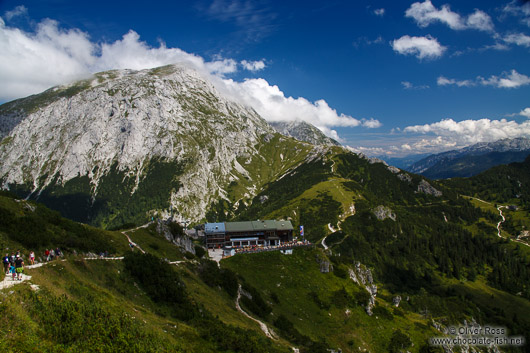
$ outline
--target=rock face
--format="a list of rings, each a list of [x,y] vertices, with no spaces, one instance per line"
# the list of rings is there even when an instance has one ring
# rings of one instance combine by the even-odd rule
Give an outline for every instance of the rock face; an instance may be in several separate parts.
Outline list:
[[[396,216],[394,212],[389,208],[385,206],[381,205],[380,205],[373,209],[374,216],[375,215],[378,220],[382,221],[388,218],[392,219],[394,221],[396,220]]]
[[[350,278],[356,283],[360,285],[364,286],[370,295],[370,299],[365,308],[367,314],[371,316],[373,313],[372,309],[375,305],[375,298],[377,294],[377,287],[374,283],[372,274],[370,269],[363,265],[359,262],[356,262],[354,268],[349,270],[349,274]]]
[[[314,126],[303,121],[293,121],[289,122],[268,122],[275,130],[284,135],[292,137],[298,140],[310,143],[316,145],[335,145],[340,146],[340,143],[328,137],[322,133],[319,129]]]
[[[400,179],[402,181],[406,182],[410,184],[412,182],[412,178],[409,174],[403,173],[397,175],[398,179]]]
[[[437,197],[438,197],[442,196],[442,192],[438,190],[431,185],[425,180],[421,180],[421,181],[418,185],[417,192],[420,192]]]
[[[191,238],[187,235],[178,236],[176,237],[173,235],[165,221],[161,220],[157,220],[156,229],[157,233],[164,235],[167,240],[180,247],[183,251],[188,252],[195,254],[195,248]]]
[[[143,188],[150,194],[152,187],[146,187],[146,174],[165,175],[171,173],[159,170],[173,165],[171,175],[159,184],[167,185],[167,190],[156,196],[167,204],[156,212],[169,215],[169,209],[191,221],[203,219],[211,203],[226,197],[228,184],[242,178],[248,179],[246,194],[251,199],[256,191],[249,172],[249,165],[258,154],[259,145],[276,138],[277,132],[252,109],[225,98],[197,72],[182,66],[171,65],[159,68],[140,71],[124,70],[99,73],[90,79],[67,86],[53,88],[43,93],[0,106],[0,132],[3,139],[0,145],[0,180],[2,188],[22,190],[34,197],[70,186],[72,194],[82,188],[91,197],[83,203],[96,205],[105,188],[112,189],[112,185],[101,185],[110,180],[128,187],[119,193],[133,195]]]
[[[328,273],[333,271],[333,265],[326,259],[320,258],[322,257],[317,256],[316,261],[319,263],[320,267],[320,272],[323,273]]]
[[[399,307],[399,305],[402,299],[400,295],[393,297],[392,302],[392,303],[395,307]]]

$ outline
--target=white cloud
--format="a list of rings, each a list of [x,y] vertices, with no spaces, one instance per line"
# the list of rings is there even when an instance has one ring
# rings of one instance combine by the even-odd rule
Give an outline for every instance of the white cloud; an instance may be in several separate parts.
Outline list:
[[[419,90],[426,89],[430,88],[429,85],[415,85],[412,83],[408,81],[402,81],[401,83],[404,89],[411,90],[416,89],[414,90]]]
[[[476,9],[474,13],[468,16],[466,20],[466,24],[468,28],[475,29],[483,31],[490,32],[494,31],[494,26],[490,16],[484,12],[480,10]]]
[[[431,24],[438,21],[447,24],[450,28],[458,30],[465,28],[465,25],[460,15],[451,11],[449,5],[443,5],[441,10],[436,9],[430,0],[427,0],[422,3],[418,2],[412,4],[409,9],[406,10],[405,15],[406,17],[410,17],[414,19],[420,27],[426,27]]]
[[[446,47],[442,46],[437,40],[437,39],[430,36],[422,37],[412,37],[405,35],[398,39],[394,40],[391,44],[394,50],[400,54],[407,55],[415,55],[417,58],[422,59],[426,58],[429,59],[433,59],[441,57],[446,49]]]
[[[526,117],[530,119],[530,107],[528,107],[524,109],[519,112],[519,115]]]
[[[257,71],[265,68],[265,61],[251,61],[243,60],[239,64],[233,59],[217,56],[211,61],[206,61],[200,56],[188,53],[178,48],[168,48],[163,42],[157,47],[153,47],[140,40],[140,36],[132,30],[115,42],[98,44],[91,41],[88,34],[76,29],[65,30],[59,28],[58,23],[52,20],[45,20],[38,25],[35,32],[29,33],[7,26],[0,17],[0,101],[17,98],[40,92],[55,85],[67,83],[100,71],[112,69],[129,69],[138,70],[176,63],[193,68],[212,81],[220,91],[227,93],[244,104],[250,105],[267,120],[276,121],[289,121],[299,119],[312,123],[332,138],[341,140],[333,126],[377,128],[382,124],[376,119],[357,119],[345,114],[340,114],[324,100],[311,102],[304,98],[285,97],[284,93],[276,86],[271,86],[265,79],[249,79],[243,82],[236,82],[224,76],[236,72],[239,66],[251,71]]]
[[[264,60],[256,61],[251,61],[243,60],[242,59],[241,64],[246,70],[254,72],[257,71],[263,70],[266,66]]]
[[[0,99],[6,99],[19,97],[39,92],[53,85],[65,82],[88,75],[90,72],[89,68],[96,60],[95,56],[96,46],[90,42],[87,34],[77,30],[59,30],[56,22],[51,20],[45,20],[38,25],[35,33],[29,34],[15,28],[6,27],[5,23],[0,18],[0,76],[2,83],[0,87]]]
[[[19,5],[12,10],[10,11],[6,11],[4,15],[4,18],[9,21],[14,18],[18,16],[20,16],[27,15],[28,11],[26,7],[23,5]]]
[[[377,16],[383,17],[385,13],[385,9],[383,8],[379,8],[381,9],[376,9],[374,10],[374,14]]]
[[[520,123],[504,119],[498,120],[483,119],[477,120],[466,120],[457,122],[452,119],[446,119],[435,123],[422,125],[409,126],[404,129],[404,132],[435,135],[437,139],[427,139],[424,147],[429,145],[434,148],[434,144],[443,145],[454,144],[454,146],[463,146],[480,142],[490,142],[505,138],[530,137],[530,120]]]
[[[530,77],[519,73],[515,70],[511,70],[510,74],[505,72],[499,76],[494,75],[487,79],[479,78],[480,83],[483,85],[490,85],[499,88],[516,88],[530,84]]]
[[[286,96],[276,85],[271,86],[266,80],[260,78],[256,79],[248,79],[241,83],[231,80],[224,80],[229,94],[255,109],[263,118],[269,121],[289,121],[302,120],[314,125],[327,135],[333,138],[338,138],[337,133],[330,128],[338,126],[343,127],[353,127],[362,126],[368,128],[376,128],[381,126],[380,122],[372,118],[368,119],[357,119],[348,115],[338,114],[336,110],[330,107],[326,101],[321,99],[314,102],[311,102],[302,97],[295,98]]]
[[[465,87],[474,86],[477,84],[472,81],[468,80],[461,80],[449,79],[443,76],[439,76],[437,80],[437,84],[440,86],[451,85],[456,85],[460,87]]]
[[[527,35],[522,33],[514,33],[512,34],[507,35],[502,39],[506,42],[511,44],[515,44],[521,46],[530,47],[530,36]]]
[[[405,15],[407,17],[413,18],[420,27],[426,27],[431,24],[437,22],[443,23],[455,30],[474,29],[485,31],[493,31],[494,29],[493,23],[489,15],[482,11],[477,9],[466,18],[457,13],[453,12],[448,5],[442,5],[442,9],[437,9],[430,0],[426,0],[422,3],[418,2],[414,3],[406,10]]]
[[[498,88],[518,88],[530,84],[530,77],[519,73],[515,70],[511,70],[510,72],[504,72],[499,76],[493,75],[486,79],[480,76],[473,80],[462,80],[450,79],[443,76],[438,77],[437,82],[438,86],[455,85],[461,87],[468,87],[480,85],[487,86],[492,86]]]

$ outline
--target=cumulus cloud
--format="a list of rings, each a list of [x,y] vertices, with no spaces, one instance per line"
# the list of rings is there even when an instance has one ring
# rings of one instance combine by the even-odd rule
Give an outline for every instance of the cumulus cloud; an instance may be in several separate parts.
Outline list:
[[[498,120],[483,119],[477,120],[466,120],[457,122],[452,119],[445,119],[435,123],[422,125],[409,126],[404,129],[404,132],[435,135],[437,139],[426,139],[426,144],[430,143],[432,148],[434,142],[439,145],[454,144],[454,146],[463,146],[480,142],[491,142],[505,138],[530,137],[530,120],[520,123],[504,119]]]
[[[2,83],[0,87],[0,99],[7,99],[19,97],[39,92],[51,86],[85,76],[90,73],[89,67],[95,63],[96,59],[94,55],[96,47],[89,39],[88,35],[78,30],[59,30],[56,22],[51,20],[45,20],[38,25],[35,33],[29,34],[15,28],[7,27],[0,17],[0,75]]]
[[[528,107],[524,109],[519,112],[519,115],[526,117],[530,119],[530,107]]]
[[[254,72],[257,71],[263,70],[266,66],[264,60],[256,61],[251,61],[243,60],[242,59],[241,64],[246,70]]]
[[[294,98],[285,96],[278,86],[269,84],[266,80],[260,78],[256,79],[248,79],[241,83],[231,80],[225,80],[226,87],[231,95],[237,98],[253,108],[268,121],[290,121],[303,120],[317,127],[327,135],[333,138],[339,138],[336,132],[331,128],[336,126],[345,127],[355,127],[362,126],[368,128],[378,128],[382,124],[377,120],[372,118],[368,119],[357,119],[345,114],[338,114],[336,110],[330,107],[325,100],[318,100],[313,103],[302,97]]]
[[[419,59],[433,59],[441,57],[446,49],[447,48],[439,44],[437,39],[430,36],[422,37],[413,37],[406,35],[400,38],[395,40],[391,42],[393,49],[400,54],[405,55],[415,55]]]
[[[487,86],[492,86],[498,88],[518,88],[530,84],[530,77],[519,73],[515,70],[511,70],[510,72],[503,72],[500,76],[493,75],[486,79],[480,76],[473,80],[464,80],[450,79],[443,76],[438,77],[437,82],[439,86],[455,85],[461,87],[468,87],[480,85]]]
[[[493,23],[489,15],[482,11],[477,9],[473,13],[466,17],[462,17],[459,13],[453,12],[447,4],[442,6],[441,9],[437,9],[430,0],[426,0],[422,3],[418,2],[414,3],[406,10],[405,15],[407,17],[413,18],[420,27],[426,27],[431,24],[437,22],[445,24],[454,30],[475,29],[485,31],[493,31],[494,28]]]
[[[505,72],[499,76],[494,75],[487,79],[479,78],[480,83],[483,85],[488,85],[493,86],[499,88],[516,88],[530,84],[530,77],[519,73],[515,70],[511,70],[510,74]]]
[[[503,39],[506,43],[515,44],[519,46],[530,47],[530,36],[527,35],[522,33],[511,33],[513,34],[506,35]]]
[[[120,39],[110,43],[94,43],[87,34],[77,29],[60,29],[58,23],[52,20],[46,20],[37,25],[35,32],[30,33],[8,26],[0,19],[0,101],[21,97],[40,92],[55,85],[67,83],[90,75],[96,72],[112,69],[128,69],[139,70],[177,63],[193,68],[212,81],[220,91],[230,94],[232,98],[251,106],[267,120],[278,121],[304,120],[316,126],[329,136],[336,139],[340,139],[333,127],[357,127],[376,128],[382,125],[377,119],[357,119],[345,114],[340,114],[323,100],[311,102],[304,98],[285,97],[284,93],[276,86],[271,86],[265,79],[249,79],[243,82],[237,82],[225,77],[237,71],[239,66],[253,72],[265,69],[265,60],[251,61],[243,60],[238,63],[233,59],[216,56],[210,62],[199,56],[188,53],[178,48],[168,48],[163,42],[157,47],[153,47],[141,40],[139,34],[131,30]]]

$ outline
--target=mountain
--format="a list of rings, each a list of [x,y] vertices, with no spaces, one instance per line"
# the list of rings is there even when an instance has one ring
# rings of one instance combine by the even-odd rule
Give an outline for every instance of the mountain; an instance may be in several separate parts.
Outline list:
[[[286,136],[289,136],[301,141],[307,142],[316,145],[333,145],[340,146],[340,143],[339,143],[333,139],[328,137],[322,133],[319,129],[314,126],[303,121],[291,121],[289,122],[269,122],[270,125],[278,132]]]
[[[431,155],[414,163],[405,169],[414,173],[418,173],[430,178],[437,179],[442,179],[454,177],[466,177],[475,175],[492,167],[497,165],[523,161],[530,152],[530,139],[524,138],[518,138],[514,139],[504,139],[488,143],[480,143],[457,150],[448,151],[438,154]]]
[[[473,189],[455,183],[462,180],[476,188],[488,180],[472,178],[437,182],[333,145],[314,145],[279,134],[252,110],[224,97],[214,86],[196,72],[178,65],[142,71],[113,71],[97,74],[92,78],[0,106],[5,135],[0,146],[2,185],[20,196],[13,199],[0,196],[0,246],[42,253],[46,247],[62,246],[67,260],[28,270],[41,290],[35,294],[30,286],[22,285],[0,302],[0,312],[11,324],[0,327],[0,349],[7,351],[181,351],[288,352],[298,348],[301,352],[354,351],[387,352],[436,352],[438,348],[429,346],[429,338],[448,335],[446,329],[476,323],[508,328],[510,337],[530,333],[530,248],[510,230],[527,230],[528,208],[523,202],[499,236],[500,211],[494,205],[471,199]],[[175,241],[179,226],[163,221],[171,214],[196,224],[202,221],[289,219],[295,226],[304,225],[304,238],[312,244],[294,249],[293,253],[274,251],[238,254],[215,263],[205,258],[201,240]],[[39,206],[32,199],[37,199],[71,218],[110,229],[132,221],[138,226],[121,234],[62,219],[59,214]],[[503,179],[503,185],[526,187],[524,167]],[[105,248],[119,256],[112,260],[88,260],[86,254]],[[129,250],[129,240],[145,251]],[[490,183],[495,183],[500,174],[494,173]],[[527,348],[513,347],[512,351],[523,352]]]
[[[233,202],[253,196],[260,186],[281,175],[308,156],[313,147],[279,135],[253,110],[223,97],[214,86],[196,72],[185,67],[173,65],[149,70],[138,71],[124,70],[99,73],[88,79],[65,86],[55,87],[45,92],[0,106],[0,123],[4,137],[0,145],[0,178],[3,188],[11,189],[21,196],[35,198],[60,211],[70,218],[96,225],[113,226],[129,222],[142,222],[154,215],[176,213],[180,217],[195,221],[203,220],[210,205],[219,199],[228,199]]]

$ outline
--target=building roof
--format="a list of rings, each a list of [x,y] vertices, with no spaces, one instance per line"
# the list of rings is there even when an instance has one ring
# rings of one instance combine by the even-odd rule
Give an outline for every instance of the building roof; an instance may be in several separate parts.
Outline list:
[[[262,220],[264,221],[254,221],[232,222],[225,222],[224,225],[226,232],[242,232],[255,231],[278,230],[293,230],[293,227],[290,221]],[[205,224],[205,231],[206,233],[207,226],[212,224]]]
[[[224,233],[225,231],[225,224],[223,223],[206,223],[205,226],[205,232],[206,234],[217,233]]]
[[[252,221],[252,226],[255,232],[256,231],[261,231],[272,230],[276,229],[276,221],[272,220],[266,220],[262,221]]]
[[[248,221],[244,221],[242,222],[226,222],[225,224],[225,228],[227,232],[237,232],[252,231],[254,230],[252,224],[252,222]]]

